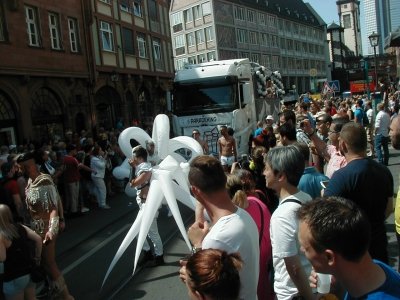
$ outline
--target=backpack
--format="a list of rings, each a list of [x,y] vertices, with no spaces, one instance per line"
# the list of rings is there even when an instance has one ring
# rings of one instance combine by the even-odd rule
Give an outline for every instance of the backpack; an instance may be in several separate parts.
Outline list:
[[[363,114],[363,118],[362,122],[363,126],[368,126],[370,124],[366,111],[362,110]]]

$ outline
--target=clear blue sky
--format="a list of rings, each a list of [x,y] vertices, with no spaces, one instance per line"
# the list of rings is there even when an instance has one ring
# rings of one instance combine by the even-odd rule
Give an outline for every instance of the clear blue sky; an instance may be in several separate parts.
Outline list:
[[[339,21],[337,9],[336,0],[303,0],[303,2],[308,3],[309,3],[325,22],[326,24],[330,25],[334,20],[336,24],[339,24]]]

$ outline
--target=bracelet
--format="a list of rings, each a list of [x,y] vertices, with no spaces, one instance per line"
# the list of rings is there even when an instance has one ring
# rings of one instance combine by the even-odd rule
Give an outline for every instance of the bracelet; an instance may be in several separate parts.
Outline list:
[[[201,250],[203,249],[200,247],[193,246],[191,252],[192,255],[196,253]]]
[[[49,230],[53,235],[57,235],[59,230],[59,217],[57,216],[55,217],[53,217],[50,219]]]

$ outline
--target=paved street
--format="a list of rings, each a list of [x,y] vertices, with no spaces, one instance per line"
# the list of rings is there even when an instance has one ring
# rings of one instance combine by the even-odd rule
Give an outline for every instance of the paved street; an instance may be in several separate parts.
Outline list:
[[[187,255],[189,251],[178,231],[173,218],[168,218],[165,211],[160,212],[159,223],[159,228],[165,247],[165,265],[154,268],[139,268],[135,275],[131,277],[135,250],[134,245],[130,246],[112,273],[101,291],[101,284],[107,269],[114,255],[137,213],[137,204],[129,205],[130,199],[122,193],[110,199],[111,210],[104,211],[100,210],[92,210],[87,215],[74,219],[68,220],[68,229],[60,238],[57,246],[58,250],[59,264],[63,271],[71,291],[77,300],[84,299],[116,299],[120,300],[137,299],[187,299],[187,293],[185,285],[181,283],[178,276],[179,264],[179,259]],[[398,266],[397,244],[394,225],[394,218],[393,213],[388,220],[387,225],[389,240],[390,263],[394,268]],[[391,155],[389,162],[389,167],[394,177],[396,194],[399,183],[400,167],[400,151],[390,149]],[[182,207],[184,221],[188,224],[192,222],[193,214],[189,209]]]

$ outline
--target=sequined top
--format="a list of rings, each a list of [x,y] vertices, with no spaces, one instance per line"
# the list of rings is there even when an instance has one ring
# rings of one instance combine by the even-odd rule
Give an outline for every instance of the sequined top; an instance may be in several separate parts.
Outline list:
[[[57,206],[59,195],[55,186],[50,176],[46,174],[41,174],[33,181],[29,178],[27,186],[25,190],[26,194],[26,203],[32,219],[31,224],[32,230],[39,234],[43,238],[48,230],[49,226],[50,215],[53,210],[57,210]]]

